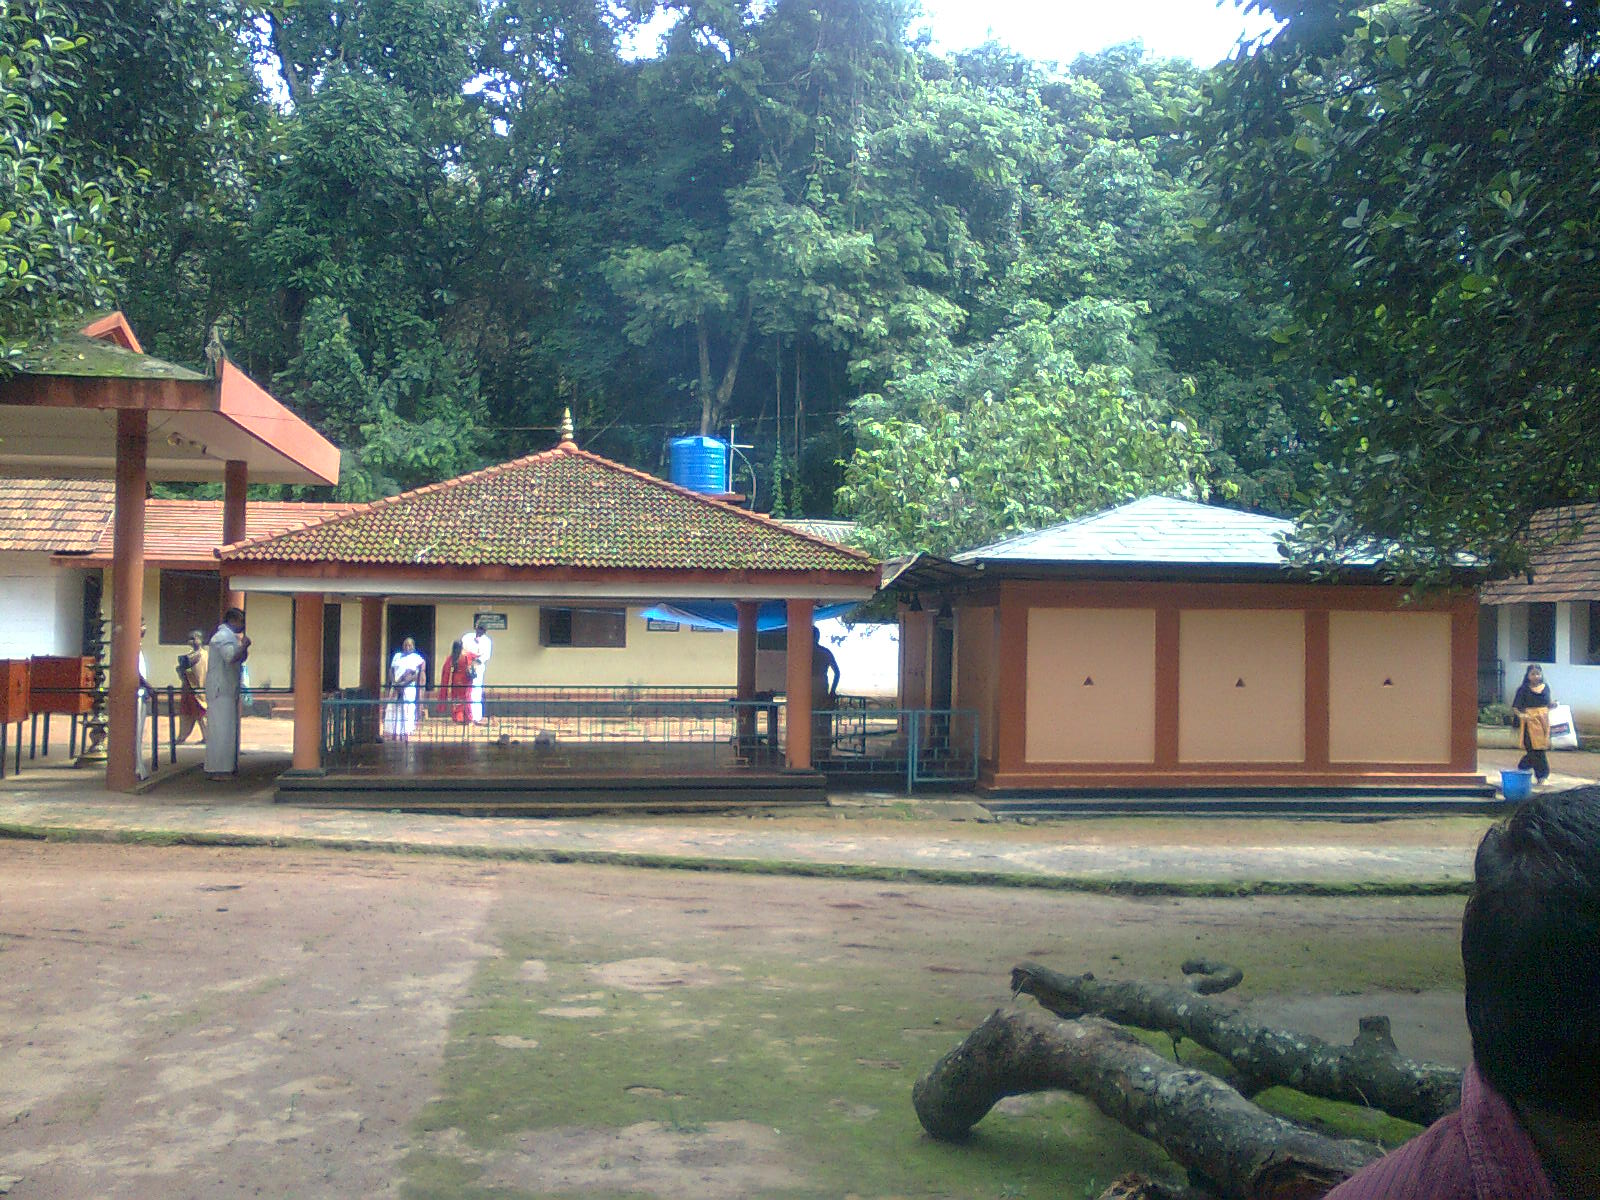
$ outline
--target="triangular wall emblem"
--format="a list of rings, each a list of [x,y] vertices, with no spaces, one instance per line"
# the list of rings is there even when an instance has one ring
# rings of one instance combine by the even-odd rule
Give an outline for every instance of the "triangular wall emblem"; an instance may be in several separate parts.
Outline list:
[[[1236,680],[1235,688],[1243,688],[1246,686],[1244,681],[1241,677]]]
[[[1084,681],[1083,686],[1087,687],[1094,686],[1094,682],[1092,677],[1086,677]]]

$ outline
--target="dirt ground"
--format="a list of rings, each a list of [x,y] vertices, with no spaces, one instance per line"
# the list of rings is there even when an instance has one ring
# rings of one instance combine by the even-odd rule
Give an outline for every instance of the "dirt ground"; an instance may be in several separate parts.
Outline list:
[[[909,1106],[911,1081],[993,1008],[1006,1002],[1009,967],[1030,956],[1058,969],[1176,979],[1176,962],[1196,950],[1233,959],[1247,972],[1236,1000],[1260,1017],[1348,1041],[1361,1013],[1387,1011],[1403,1052],[1460,1065],[1467,1055],[1456,954],[1460,899],[1133,899],[1008,890],[325,853],[3,842],[0,851],[0,1189],[10,1197],[687,1196],[1087,1195],[1125,1169],[1171,1170],[1158,1153],[1068,1096],[1021,1098],[985,1120],[972,1143],[950,1148],[923,1137]]]

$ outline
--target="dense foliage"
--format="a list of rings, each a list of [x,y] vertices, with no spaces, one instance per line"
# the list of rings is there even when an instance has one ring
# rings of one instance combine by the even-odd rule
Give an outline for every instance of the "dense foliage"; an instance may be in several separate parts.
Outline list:
[[[84,40],[67,14],[43,0],[0,0],[0,372],[6,371],[6,359],[56,313],[91,306],[109,297],[114,251],[105,224],[112,199],[103,182],[67,153],[70,149],[62,110],[82,88]]]
[[[1435,549],[1500,553],[1534,506],[1581,491],[1597,466],[1582,407],[1593,390],[1595,106],[1591,9],[1492,0],[1480,6],[1297,0],[1271,6],[1287,23],[1260,51],[1210,72],[1122,47],[1056,67],[995,48],[936,56],[907,33],[912,8],[899,0],[675,0],[659,45],[632,46],[655,6],[564,0],[0,0],[6,26],[0,338],[51,303],[98,303],[111,287],[153,352],[196,363],[213,328],[233,357],[346,449],[343,495],[380,495],[551,444],[563,408],[572,407],[584,446],[659,471],[671,435],[734,430],[751,449],[734,485],[780,513],[860,516],[875,550],[953,549],[1157,490],[1293,513],[1315,498],[1320,532],[1337,542],[1375,529]]]
[[[1319,548],[1338,548],[1373,532],[1405,541],[1425,565],[1440,567],[1451,552],[1470,551],[1510,569],[1525,561],[1527,520],[1538,507],[1594,496],[1600,466],[1595,397],[1600,389],[1595,317],[1600,308],[1600,224],[1595,217],[1600,168],[1600,9],[1593,4],[1518,0],[1373,5],[1345,0],[1268,0],[1266,6],[1287,23],[1267,45],[1216,73],[1206,123],[1200,127],[1227,247],[1261,261],[1293,318],[1278,332],[1286,358],[1325,382],[1320,408],[1329,463],[1316,491]]]

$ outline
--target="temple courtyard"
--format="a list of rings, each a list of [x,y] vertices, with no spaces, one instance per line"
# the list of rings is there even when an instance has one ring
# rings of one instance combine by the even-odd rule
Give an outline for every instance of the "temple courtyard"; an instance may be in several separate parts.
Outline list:
[[[821,810],[646,819],[492,820],[431,814],[313,810],[271,803],[271,752],[259,753],[260,774],[222,791],[192,771],[141,797],[110,796],[62,769],[24,769],[0,805],[0,1054],[0,1193],[9,1197],[294,1195],[439,1197],[1092,1196],[1125,1170],[1171,1173],[1161,1153],[1064,1093],[1007,1101],[964,1146],[933,1142],[910,1108],[911,1082],[1009,996],[1009,968],[1027,958],[1063,971],[1178,982],[1180,961],[1200,953],[1237,963],[1245,983],[1223,997],[1261,1020],[1347,1042],[1364,1013],[1387,1013],[1403,1053],[1460,1066],[1468,1055],[1457,953],[1459,913],[1482,815],[1377,821],[1139,818],[996,822],[971,800],[842,795]],[[1389,1144],[1412,1126],[1278,1090],[1262,1103]]]

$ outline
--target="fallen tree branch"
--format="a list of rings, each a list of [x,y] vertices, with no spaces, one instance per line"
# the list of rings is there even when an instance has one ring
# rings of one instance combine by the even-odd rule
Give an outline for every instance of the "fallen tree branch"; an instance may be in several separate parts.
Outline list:
[[[1214,994],[1233,989],[1242,981],[1243,973],[1238,967],[1225,962],[1200,958],[1185,961],[1181,966],[1182,973],[1188,977],[1187,984],[1190,991],[1200,994]]]
[[[1425,1126],[1459,1107],[1461,1072],[1448,1067],[1414,1061],[1397,1053],[1384,1018],[1363,1018],[1361,1033],[1350,1047],[1336,1046],[1315,1037],[1276,1030],[1247,1021],[1230,1008],[1170,986],[1132,981],[1099,981],[1091,975],[1069,976],[1027,961],[1012,969],[1012,991],[1032,995],[1047,1010],[1068,1019],[1092,1013],[1120,1023],[1188,1038],[1226,1058],[1251,1094],[1271,1085],[1285,1085],[1309,1094],[1373,1107]]]
[[[913,1087],[913,1100],[921,1124],[935,1137],[960,1140],[999,1100],[1009,1095],[1063,1088],[1082,1094],[1117,1122],[1153,1140],[1209,1190],[1240,1200],[1315,1200],[1383,1152],[1369,1143],[1329,1138],[1261,1110],[1214,1076],[1167,1062],[1120,1027],[1095,1018],[1065,1022],[1035,1011],[997,1010],[960,1045],[943,1057]]]

